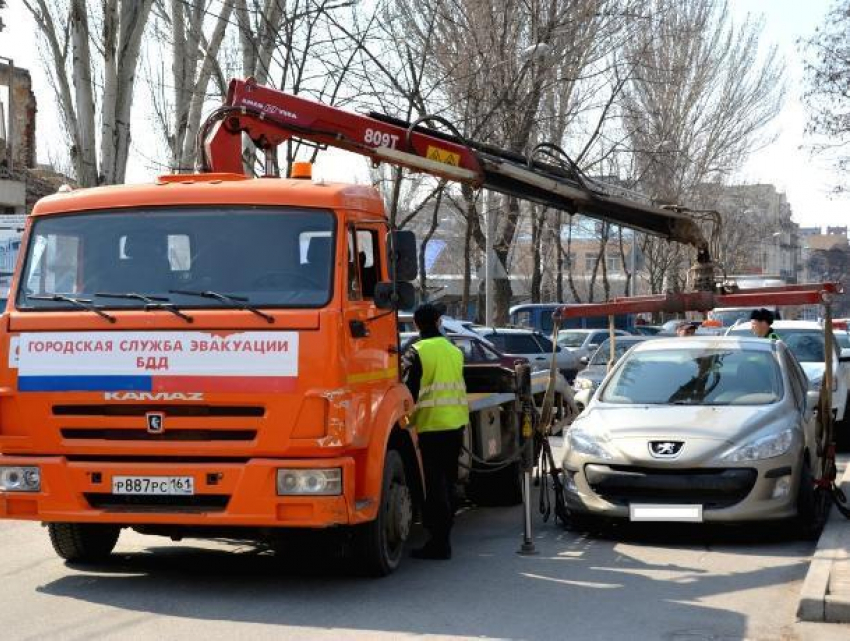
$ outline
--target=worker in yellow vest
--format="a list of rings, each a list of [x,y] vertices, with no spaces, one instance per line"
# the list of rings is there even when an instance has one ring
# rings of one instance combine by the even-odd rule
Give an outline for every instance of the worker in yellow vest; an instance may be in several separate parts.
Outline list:
[[[430,536],[424,547],[414,550],[412,554],[415,558],[447,560],[451,558],[450,534],[453,525],[455,502],[454,494],[458,476],[458,463],[463,437],[463,429],[470,422],[463,374],[464,354],[439,332],[440,309],[433,304],[423,304],[415,310],[414,320],[421,338],[408,348],[402,358],[402,378],[417,403],[412,421],[417,431],[426,487],[423,523]]]

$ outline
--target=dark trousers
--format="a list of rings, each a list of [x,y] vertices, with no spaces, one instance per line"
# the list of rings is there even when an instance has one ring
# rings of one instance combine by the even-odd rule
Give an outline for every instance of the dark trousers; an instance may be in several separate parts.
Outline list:
[[[454,519],[455,497],[455,487],[458,477],[458,464],[463,438],[463,428],[423,433],[418,436],[426,487],[426,496],[423,515],[423,524],[429,532],[432,544],[439,547],[450,547],[450,534]]]

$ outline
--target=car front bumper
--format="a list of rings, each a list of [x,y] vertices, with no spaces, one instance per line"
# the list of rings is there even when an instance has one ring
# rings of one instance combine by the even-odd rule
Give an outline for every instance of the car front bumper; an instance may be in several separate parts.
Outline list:
[[[567,506],[574,512],[614,518],[630,518],[630,505],[701,505],[703,521],[710,522],[758,521],[791,518],[797,514],[796,504],[802,453],[792,451],[782,456],[759,461],[678,469],[659,465],[636,465],[612,461],[586,460],[564,462]],[[788,485],[785,495],[775,496],[778,486]]]

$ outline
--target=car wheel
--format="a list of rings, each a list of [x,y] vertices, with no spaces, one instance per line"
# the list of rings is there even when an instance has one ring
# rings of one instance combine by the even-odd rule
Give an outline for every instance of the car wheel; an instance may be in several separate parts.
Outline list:
[[[831,506],[831,498],[828,491],[816,486],[807,456],[804,456],[801,471],[797,497],[797,515],[792,523],[794,534],[806,540],[817,540],[827,520]]]
[[[62,558],[70,562],[92,562],[105,560],[112,552],[120,535],[120,527],[100,524],[60,523],[48,523],[48,531],[52,546],[57,554]]]

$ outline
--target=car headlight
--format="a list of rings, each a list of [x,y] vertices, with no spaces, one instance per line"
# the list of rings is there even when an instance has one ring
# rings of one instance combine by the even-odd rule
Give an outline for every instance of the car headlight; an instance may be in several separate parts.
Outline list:
[[[0,491],[11,492],[39,492],[41,488],[40,468],[36,467],[12,466],[0,466]]]
[[[745,444],[733,450],[722,458],[731,462],[752,461],[772,458],[780,456],[788,452],[794,441],[794,429],[787,429],[780,432],[761,437]]]
[[[574,382],[574,389],[577,391],[585,389],[594,389],[594,384],[592,380],[585,378],[577,378]]]
[[[331,468],[327,469],[278,469],[276,483],[278,496],[293,496],[304,495],[323,496],[340,495],[342,491],[342,468]]]
[[[608,441],[608,437],[591,434],[578,428],[573,428],[568,431],[568,440],[571,450],[583,455],[608,460],[613,458],[610,452],[605,448],[604,443]]]

